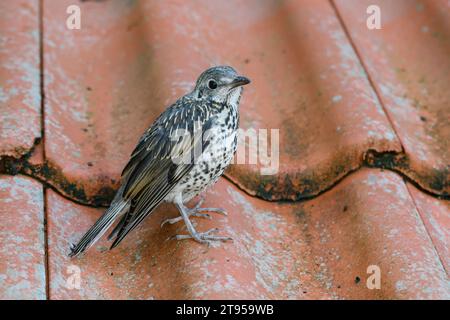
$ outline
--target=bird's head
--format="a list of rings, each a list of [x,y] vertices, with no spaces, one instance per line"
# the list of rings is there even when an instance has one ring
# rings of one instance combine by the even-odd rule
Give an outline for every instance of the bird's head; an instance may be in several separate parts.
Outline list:
[[[227,102],[233,104],[237,104],[239,100],[242,90],[242,86],[251,83],[249,79],[240,75],[230,66],[216,66],[206,70],[199,76],[193,93],[195,97],[203,99],[211,99],[219,103],[223,103]]]

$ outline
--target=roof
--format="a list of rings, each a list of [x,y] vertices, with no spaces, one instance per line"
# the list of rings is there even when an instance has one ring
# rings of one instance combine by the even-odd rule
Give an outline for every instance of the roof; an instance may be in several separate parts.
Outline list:
[[[80,31],[66,28],[68,0],[0,2],[0,215],[0,241],[0,298],[54,299],[74,298],[197,299],[212,298],[233,299],[371,299],[450,298],[448,272],[450,267],[449,132],[450,11],[439,1],[336,0],[268,1],[208,1],[199,6],[196,2],[122,1],[85,1],[77,3],[83,13]],[[185,231],[182,223],[160,228],[161,220],[178,215],[171,205],[163,205],[117,248],[110,252],[104,239],[81,259],[68,259],[68,242],[75,242],[102,213],[117,189],[120,173],[140,135],[168,104],[191,89],[198,74],[213,64],[229,64],[253,80],[241,99],[241,128],[279,129],[279,171],[273,175],[261,175],[261,165],[234,164],[206,195],[207,206],[222,205],[229,213],[228,217],[214,216],[212,220],[195,219],[199,231],[217,227],[235,240],[209,247],[190,241],[165,241],[173,234]],[[368,30],[366,8],[373,3],[381,8],[382,29]],[[381,289],[367,289],[371,265],[381,271]],[[66,286],[74,268],[80,271],[81,288],[73,291]]]

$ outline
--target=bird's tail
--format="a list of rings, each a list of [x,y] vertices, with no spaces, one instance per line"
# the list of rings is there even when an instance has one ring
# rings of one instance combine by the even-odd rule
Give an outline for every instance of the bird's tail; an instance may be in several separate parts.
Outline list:
[[[115,200],[107,210],[95,223],[86,233],[80,240],[77,245],[71,244],[70,249],[69,257],[73,257],[77,256],[82,253],[95,243],[111,226],[117,218],[123,215],[129,208],[129,203],[122,200]]]

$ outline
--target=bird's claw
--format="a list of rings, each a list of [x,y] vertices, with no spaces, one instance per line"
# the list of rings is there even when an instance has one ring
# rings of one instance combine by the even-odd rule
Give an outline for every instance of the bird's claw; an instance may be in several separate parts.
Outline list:
[[[201,243],[205,243],[209,245],[211,244],[211,241],[227,241],[232,240],[232,238],[228,236],[220,236],[212,235],[212,233],[216,233],[220,230],[217,228],[213,228],[203,233],[195,233],[192,235],[176,235],[169,238],[166,240],[170,240],[174,239],[179,240],[191,239],[191,238]]]

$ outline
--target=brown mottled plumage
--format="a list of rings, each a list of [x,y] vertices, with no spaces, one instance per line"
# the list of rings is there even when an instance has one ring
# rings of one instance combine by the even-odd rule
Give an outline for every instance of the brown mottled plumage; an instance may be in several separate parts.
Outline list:
[[[215,240],[227,240],[231,238],[211,235],[216,229],[201,233],[197,232],[190,221],[189,216],[209,217],[205,212],[215,212],[224,213],[222,209],[196,207],[192,209],[185,208],[184,204],[216,182],[231,161],[236,150],[239,116],[238,107],[243,85],[251,82],[246,78],[238,75],[233,68],[226,66],[212,67],[202,73],[198,79],[194,90],[181,98],[163,112],[143,135],[139,141],[122,173],[121,185],[109,208],[87,232],[76,245],[72,245],[69,256],[76,256],[82,253],[103,235],[119,217],[120,220],[107,239],[113,240],[112,249],[163,201],[174,203],[180,211],[181,217],[166,220],[162,223],[174,223],[183,219],[190,235],[176,235],[177,239],[192,238],[200,242],[209,242]]]

